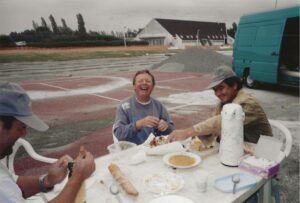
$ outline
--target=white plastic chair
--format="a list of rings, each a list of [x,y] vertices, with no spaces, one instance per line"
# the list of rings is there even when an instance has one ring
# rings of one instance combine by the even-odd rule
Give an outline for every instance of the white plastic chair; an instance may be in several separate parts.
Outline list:
[[[269,120],[269,122],[272,128],[273,136],[282,141],[283,143],[282,154],[281,152],[280,156],[277,161],[279,162],[277,163],[283,163],[284,159],[289,156],[290,153],[292,148],[292,140],[293,142],[292,136],[290,132],[283,124],[278,121],[274,120]]]
[[[116,143],[119,141],[117,137],[116,137],[114,133],[114,129],[115,125],[113,123],[112,130],[113,142]]]
[[[32,146],[29,142],[22,138],[19,138],[16,142],[13,147],[13,153],[1,160],[2,163],[5,164],[10,171],[15,174],[14,163],[15,156],[17,152],[20,147],[24,147],[24,148],[29,155],[31,157],[35,160],[47,163],[53,163],[57,161],[57,159],[45,157],[40,155],[36,153]]]
[[[293,142],[292,136],[290,132],[283,124],[278,121],[274,120],[269,120],[269,122],[272,128],[272,132],[274,137],[282,141],[283,143],[283,147],[282,147],[280,156],[278,158],[277,162],[281,164],[283,164],[285,160],[289,155],[291,151],[292,147],[292,140]],[[259,203],[260,202],[264,203],[275,202],[277,203],[280,202],[280,196],[279,191],[277,188],[275,191],[272,179],[271,179],[266,182],[264,186],[260,191],[259,199]],[[274,199],[268,194],[272,194],[273,192],[274,198]]]
[[[23,147],[25,150],[29,155],[29,156],[35,160],[51,164],[57,161],[58,160],[54,158],[50,158],[42,156],[36,153],[32,146],[29,142],[22,138],[19,138],[16,142],[13,147],[13,153],[8,156],[2,159],[1,162],[6,165],[7,168],[14,174],[15,174],[14,163],[15,156],[17,152],[20,147]],[[39,193],[35,195],[26,199],[26,202],[34,203],[33,202],[37,203],[41,203],[48,202],[48,201],[43,193]]]

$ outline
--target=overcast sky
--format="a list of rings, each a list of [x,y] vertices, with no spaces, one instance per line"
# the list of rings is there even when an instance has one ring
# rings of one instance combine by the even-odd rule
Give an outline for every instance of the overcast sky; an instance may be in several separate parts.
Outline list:
[[[49,15],[53,15],[58,25],[61,26],[61,18],[65,19],[68,26],[75,30],[77,29],[77,23],[76,14],[81,13],[84,19],[86,29],[94,31],[123,31],[125,27],[132,29],[142,28],[153,18],[160,18],[201,21],[222,22],[226,22],[229,28],[233,22],[238,22],[240,16],[247,13],[273,9],[277,1],[277,7],[280,8],[299,4],[297,0],[0,0],[0,34],[8,34],[13,31],[20,32],[26,29],[32,29],[32,20],[41,25],[41,17],[44,17],[50,27]]]

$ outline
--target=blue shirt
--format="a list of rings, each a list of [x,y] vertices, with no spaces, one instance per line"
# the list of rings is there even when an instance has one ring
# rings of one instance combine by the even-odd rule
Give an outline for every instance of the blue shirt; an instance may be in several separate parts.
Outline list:
[[[118,106],[116,114],[116,118],[113,131],[118,140],[123,140],[131,142],[138,144],[143,144],[151,132],[154,132],[155,128],[147,128],[143,127],[142,129],[136,129],[135,125],[136,121],[140,120],[147,116],[154,116],[167,122],[169,128],[160,134],[167,135],[171,133],[174,129],[174,125],[167,112],[165,108],[158,100],[151,98],[149,103],[145,104],[142,104],[138,102],[135,96],[132,96],[121,102],[122,103]]]

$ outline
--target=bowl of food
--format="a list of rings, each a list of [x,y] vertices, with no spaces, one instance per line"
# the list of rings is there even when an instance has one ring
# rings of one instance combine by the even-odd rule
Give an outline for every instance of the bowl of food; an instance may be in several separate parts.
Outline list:
[[[173,152],[175,153],[170,153],[165,155],[163,158],[164,163],[172,167],[177,168],[188,168],[193,167],[197,165],[201,162],[201,157],[193,153],[187,152]]]
[[[126,150],[135,146],[136,146],[136,144],[131,142],[125,141],[119,141],[116,143],[114,143],[108,146],[107,148],[110,154],[111,153],[115,153],[117,152]]]

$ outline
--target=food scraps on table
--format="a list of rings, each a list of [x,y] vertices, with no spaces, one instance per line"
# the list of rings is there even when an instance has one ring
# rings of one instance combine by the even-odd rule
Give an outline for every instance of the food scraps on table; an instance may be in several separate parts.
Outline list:
[[[157,136],[159,137],[154,137],[150,142],[150,147],[154,147],[159,146],[165,144],[169,143],[168,142],[167,136]]]
[[[190,148],[196,151],[203,151],[214,147],[215,146],[215,142],[214,140],[210,142],[205,143],[197,137],[194,137],[191,141]]]

